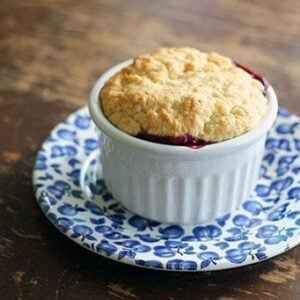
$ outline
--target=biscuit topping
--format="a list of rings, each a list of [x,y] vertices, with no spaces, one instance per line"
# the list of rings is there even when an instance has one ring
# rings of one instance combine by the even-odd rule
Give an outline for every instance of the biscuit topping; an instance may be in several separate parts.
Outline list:
[[[205,53],[192,48],[160,48],[147,55],[137,56],[129,66],[124,68],[105,83],[100,95],[103,112],[111,123],[122,131],[135,136],[144,135],[163,137],[177,137],[189,135],[199,140],[210,142],[222,141],[242,134],[254,128],[263,117],[267,107],[267,100],[264,95],[264,88],[263,84],[237,65],[230,59],[215,53]]]

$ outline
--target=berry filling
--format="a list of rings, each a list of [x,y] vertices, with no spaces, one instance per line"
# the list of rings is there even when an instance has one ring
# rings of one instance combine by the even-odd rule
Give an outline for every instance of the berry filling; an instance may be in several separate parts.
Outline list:
[[[255,79],[259,81],[264,85],[265,89],[266,89],[269,84],[265,78],[259,74],[255,72],[249,68],[237,62],[234,62],[234,64],[238,67],[242,69],[248,73]]]
[[[160,136],[142,133],[138,134],[137,137],[141,139],[146,140],[157,143],[166,144],[171,145],[186,146],[190,147],[194,149],[198,149],[203,147],[206,145],[211,144],[211,142],[207,142],[196,138],[189,134],[185,134],[180,136],[175,137],[171,136]]]
[[[141,133],[137,135],[137,138],[157,143],[164,144],[182,146],[186,146],[191,148],[194,149],[198,149],[210,144],[214,143],[212,142],[208,142],[197,138],[189,134],[185,134],[180,136],[172,137],[174,136],[161,136],[153,135],[145,133]],[[255,79],[259,81],[264,85],[265,89],[269,85],[265,78],[262,76],[258,74],[249,68],[239,63],[235,62],[234,63],[235,65],[248,73]]]

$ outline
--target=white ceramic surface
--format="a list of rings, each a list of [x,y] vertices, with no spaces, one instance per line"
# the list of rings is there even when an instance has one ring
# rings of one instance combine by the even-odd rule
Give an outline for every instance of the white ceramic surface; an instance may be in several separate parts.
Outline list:
[[[117,65],[106,72],[98,79],[92,91],[89,104],[89,108],[92,118],[96,125],[101,131],[101,138],[103,172],[105,181],[112,194],[130,210],[145,217],[163,222],[187,224],[194,224],[204,222],[215,218],[220,215],[225,214],[237,208],[243,200],[247,198],[257,179],[267,132],[271,127],[275,119],[278,108],[276,94],[271,86],[267,87],[266,95],[269,100],[267,114],[257,127],[247,133],[235,138],[219,143],[209,145],[197,150],[182,146],[164,145],[146,141],[133,137],[117,129],[104,116],[99,101],[99,93],[105,81],[122,68],[131,62],[130,60]]]

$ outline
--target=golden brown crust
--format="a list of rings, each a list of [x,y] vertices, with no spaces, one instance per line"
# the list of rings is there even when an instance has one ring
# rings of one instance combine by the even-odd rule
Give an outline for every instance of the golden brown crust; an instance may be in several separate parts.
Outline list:
[[[123,69],[106,82],[101,92],[101,102],[104,113],[111,123],[121,130],[133,135],[144,133],[161,136],[177,136],[188,134],[205,141],[222,141],[242,134],[254,128],[262,118],[266,111],[267,101],[263,93],[264,86],[245,71],[235,65],[230,59],[215,53],[204,53],[192,48],[160,48],[155,50],[150,54],[137,56],[131,65]]]

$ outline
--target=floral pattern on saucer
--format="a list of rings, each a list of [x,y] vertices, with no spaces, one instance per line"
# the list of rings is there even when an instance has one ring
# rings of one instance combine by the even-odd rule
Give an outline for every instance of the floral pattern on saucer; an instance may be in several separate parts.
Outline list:
[[[106,187],[102,177],[97,133],[85,107],[72,114],[55,128],[42,146],[38,154],[34,170],[33,183],[39,205],[47,217],[60,231],[79,244],[93,252],[127,264],[155,269],[185,271],[196,271],[217,270],[237,267],[262,261],[286,251],[300,243],[300,119],[281,108],[277,120],[268,137],[259,180],[250,198],[245,200],[240,208],[233,213],[222,216],[208,223],[189,226],[177,224],[163,224],[134,215],[114,199]]]

